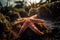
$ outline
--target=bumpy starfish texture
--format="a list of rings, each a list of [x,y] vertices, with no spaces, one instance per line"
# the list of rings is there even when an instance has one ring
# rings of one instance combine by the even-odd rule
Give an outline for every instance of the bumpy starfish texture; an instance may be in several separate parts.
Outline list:
[[[45,20],[39,19],[36,18],[37,15],[36,15],[26,18],[19,19],[12,24],[15,25],[23,24],[20,29],[19,34],[23,33],[25,30],[25,29],[29,28],[28,27],[36,33],[40,35],[43,35],[44,33],[45,32],[41,32],[34,24],[34,23],[39,24],[43,29],[43,24],[45,28],[48,29],[46,25],[44,24],[45,22]]]

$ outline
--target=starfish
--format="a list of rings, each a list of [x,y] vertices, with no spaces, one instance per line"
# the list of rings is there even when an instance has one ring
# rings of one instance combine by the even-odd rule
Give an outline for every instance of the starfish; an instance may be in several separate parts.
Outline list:
[[[35,25],[34,23],[39,24],[43,29],[43,24],[45,28],[48,29],[46,25],[45,24],[45,20],[39,19],[36,18],[37,15],[33,15],[33,16],[25,18],[18,19],[13,23],[14,27],[16,25],[22,24],[20,30],[19,29],[19,34],[23,33],[28,27],[33,31],[38,34],[41,35],[45,34],[43,33],[45,32],[40,31]]]

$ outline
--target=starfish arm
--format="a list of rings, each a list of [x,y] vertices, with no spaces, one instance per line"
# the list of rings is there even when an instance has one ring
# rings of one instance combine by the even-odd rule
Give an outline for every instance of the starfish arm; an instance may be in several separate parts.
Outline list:
[[[35,19],[34,18],[33,23],[38,23],[41,27],[41,28],[45,27],[48,31],[48,28],[45,24],[45,20],[39,19]]]
[[[34,15],[29,18],[33,19],[37,18],[37,14]]]
[[[45,21],[46,20],[38,19],[32,19],[30,20],[34,23],[44,23]]]
[[[20,24],[21,24],[25,21],[23,20],[18,20],[16,21],[11,23],[13,27],[14,26]]]
[[[26,21],[22,26],[20,30],[19,29],[19,34],[23,33],[28,26],[27,27]]]
[[[28,28],[30,28],[35,32],[41,35],[42,34],[43,36],[44,33],[39,30],[31,21],[29,24],[30,27]]]

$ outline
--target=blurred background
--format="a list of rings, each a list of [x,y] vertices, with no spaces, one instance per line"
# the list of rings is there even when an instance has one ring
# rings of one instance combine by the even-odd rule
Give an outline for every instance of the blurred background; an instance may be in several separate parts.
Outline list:
[[[0,40],[60,40],[60,0],[0,0]],[[10,24],[20,18],[29,17],[32,16],[36,14],[38,15],[37,18],[45,20],[46,22],[45,25],[47,25],[49,27],[50,31],[47,31],[47,33],[45,33],[44,35],[39,35],[35,33],[31,29],[28,28],[22,33],[22,35],[19,35],[19,37],[17,39],[15,35],[13,35],[12,33],[10,33],[10,31],[8,30],[8,28],[11,29],[11,31],[13,31],[15,33],[18,32],[21,26],[19,25],[18,26],[13,26]],[[35,24],[38,27],[38,29],[41,27],[38,25]],[[45,31],[46,32],[45,28],[43,31]],[[7,28],[7,27],[9,27]],[[20,26],[20,27],[19,26]]]

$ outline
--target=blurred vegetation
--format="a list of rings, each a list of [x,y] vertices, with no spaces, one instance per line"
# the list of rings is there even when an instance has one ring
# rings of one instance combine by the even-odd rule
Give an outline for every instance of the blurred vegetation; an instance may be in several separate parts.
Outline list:
[[[31,4],[32,5],[26,6],[26,5],[23,5],[23,2],[19,2],[22,3],[19,7],[17,4],[15,7],[10,6],[8,7],[6,6],[6,7],[0,7],[0,34],[1,36],[0,36],[0,40],[15,40],[16,36],[18,36],[17,34],[17,32],[19,29],[18,27],[12,27],[11,22],[16,21],[18,18],[28,17],[28,16],[31,16],[37,14],[38,16],[37,17],[42,19],[49,20],[55,22],[55,21],[59,21],[60,22],[59,18],[60,19],[60,1],[55,1],[55,2],[46,2],[41,4],[41,2],[38,3],[36,4]],[[54,28],[51,33],[50,32],[45,34],[41,36],[40,36],[36,34],[32,31],[29,28],[26,30],[21,37],[21,38],[19,37],[16,39],[19,40],[20,38],[22,40],[26,39],[26,40],[40,40],[41,39],[41,40],[60,40],[60,29],[59,28]],[[29,30],[27,31],[27,30]],[[11,31],[13,31],[11,32]],[[30,31],[28,32],[28,31]],[[57,26],[58,27],[58,26]],[[31,34],[30,34],[31,33]],[[20,36],[20,35],[19,36]]]

